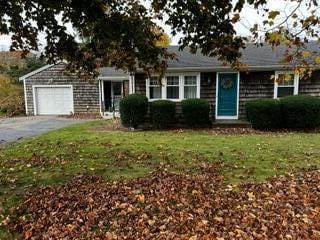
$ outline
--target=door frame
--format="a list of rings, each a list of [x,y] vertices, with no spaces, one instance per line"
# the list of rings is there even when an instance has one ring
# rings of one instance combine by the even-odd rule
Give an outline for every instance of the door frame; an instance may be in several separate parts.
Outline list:
[[[33,99],[34,116],[38,115],[37,102],[36,94],[36,90],[39,88],[70,88],[71,92],[71,104],[72,114],[74,114],[74,98],[73,85],[32,85]],[[56,115],[54,114],[53,114],[51,115]]]
[[[108,79],[109,80],[103,79],[101,81],[101,95],[103,104],[105,104],[105,100],[104,87],[104,82],[110,82],[111,88],[111,99],[113,102],[113,98],[112,95],[114,94],[113,89],[113,82],[120,83],[121,83],[121,91],[122,99],[124,96],[124,82],[129,79],[121,79],[123,78],[119,79],[115,78],[114,80]],[[105,110],[103,113],[103,114],[106,113],[112,113],[114,112],[110,112]],[[102,110],[102,103],[100,107]]]
[[[124,88],[123,90],[124,86],[124,81],[111,81],[111,96],[112,106],[114,106],[114,98],[115,100],[114,93],[114,83],[120,83],[121,85],[121,100],[124,96]],[[113,111],[117,112],[116,110]]]
[[[237,120],[239,117],[239,103],[240,77],[240,72],[217,72],[216,75],[216,96],[215,113],[215,119],[228,120]],[[237,74],[237,95],[236,102],[237,100],[236,108],[237,106],[236,112],[236,116],[218,116],[218,107],[219,85],[219,75],[222,74],[231,74],[229,73],[236,74]]]

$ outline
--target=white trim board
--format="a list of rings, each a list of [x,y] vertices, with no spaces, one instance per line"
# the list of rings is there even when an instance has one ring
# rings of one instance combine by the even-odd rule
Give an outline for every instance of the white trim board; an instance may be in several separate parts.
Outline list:
[[[215,108],[215,119],[220,120],[235,120],[239,119],[239,102],[240,84],[240,72],[217,72],[216,75],[216,91]],[[229,73],[233,74],[237,74],[237,112],[236,116],[218,116],[218,103],[219,85],[219,74],[231,74]]]
[[[103,117],[106,113],[110,114],[113,112],[109,112],[105,110],[103,113],[102,108],[105,108],[105,106],[102,106],[102,103],[105,104],[104,83],[105,82],[110,82],[111,84],[111,95],[113,95],[114,94],[113,89],[113,83],[121,83],[121,91],[122,99],[124,96],[124,81],[127,81],[125,80],[120,81],[118,80],[112,80],[114,81],[100,79],[99,82],[100,84],[101,82],[101,87],[99,89],[101,95],[100,102],[100,110]],[[112,97],[111,97],[112,99],[114,98]]]
[[[66,63],[68,62],[63,60],[59,61],[53,64],[48,64],[31,72],[27,74],[20,77],[19,80],[20,81],[24,80],[30,77],[47,69],[54,66],[59,64],[62,63]]]
[[[166,71],[166,74],[175,73],[186,72],[184,73],[193,72],[214,72],[212,73],[218,72],[225,73],[236,72],[229,66],[211,66],[213,67],[208,66],[202,67],[201,66],[195,67],[189,67],[185,66],[187,67],[168,67]],[[246,69],[240,72],[244,72],[248,71],[252,72],[269,71],[273,71],[277,70],[282,71],[290,70],[294,69],[294,66],[280,65],[268,65],[262,66],[256,65],[258,66],[250,66]],[[143,73],[143,69],[139,69],[135,72],[138,73]],[[320,67],[316,68],[314,69],[320,69],[318,68]],[[316,66],[311,66],[314,67]]]
[[[74,98],[73,85],[34,85],[32,86],[33,102],[34,114],[35,116],[39,114],[37,113],[36,94],[36,88],[70,88],[71,90],[71,97],[72,113],[74,113]]]
[[[102,107],[102,94],[101,87],[102,81],[99,80],[98,82],[99,94],[99,105],[100,115],[103,116]]]
[[[25,107],[25,112],[27,116],[28,114],[28,105],[27,96],[26,83],[24,78],[23,80],[24,93]]]
[[[20,77],[19,80],[20,81],[26,80],[28,78],[47,69],[56,65],[60,63],[64,63],[64,61],[60,61],[62,62],[58,62],[55,64],[48,64],[31,72],[27,74]]]
[[[129,76],[124,76],[118,77],[120,76],[110,77],[112,76],[108,77],[110,76],[106,77],[108,76],[103,77],[99,77],[97,78],[98,80],[111,81],[119,81],[130,80],[130,76],[128,75]]]

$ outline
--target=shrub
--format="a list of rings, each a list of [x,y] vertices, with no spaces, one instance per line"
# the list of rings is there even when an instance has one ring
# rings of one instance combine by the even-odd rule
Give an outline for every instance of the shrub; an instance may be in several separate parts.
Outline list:
[[[147,113],[148,109],[148,100],[146,96],[138,94],[132,94],[123,98],[120,102],[120,111],[121,121],[124,126],[129,127],[137,128],[138,126],[139,125],[144,123],[145,121],[145,117]]]
[[[281,127],[282,125],[282,117],[281,110],[280,101],[276,99],[260,99],[258,100],[254,100],[247,103],[246,106],[247,119],[251,122],[253,128],[258,129],[276,129]]]
[[[296,129],[301,128],[314,128],[320,126],[320,99],[316,97],[305,95],[297,95],[295,96],[291,96],[285,97],[280,100],[282,112],[284,120],[285,127],[290,128]]]
[[[198,127],[208,126],[210,123],[209,114],[210,110],[210,106],[207,100],[201,99],[193,98],[195,99],[189,99],[183,100],[181,104],[182,106],[182,110],[183,118],[187,126],[191,127],[195,127],[200,126]]]
[[[153,127],[158,128],[166,128],[170,126],[173,122],[175,115],[175,109],[176,105],[174,102],[167,100],[159,100],[152,102],[150,105],[150,114],[151,120]]]
[[[23,88],[21,85],[12,83],[9,78],[6,77],[2,75],[0,75],[0,113],[1,113],[7,116],[11,116],[18,115],[24,113],[24,103]]]

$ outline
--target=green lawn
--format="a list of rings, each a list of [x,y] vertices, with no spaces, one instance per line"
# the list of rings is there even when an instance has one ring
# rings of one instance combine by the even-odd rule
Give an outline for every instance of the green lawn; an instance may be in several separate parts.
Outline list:
[[[0,150],[0,216],[5,214],[22,199],[23,194],[38,187],[62,183],[79,174],[93,174],[101,176],[107,180],[112,180],[122,178],[132,178],[144,175],[161,164],[165,164],[173,171],[196,171],[201,163],[210,162],[219,162],[223,173],[227,182],[234,183],[241,181],[260,181],[274,175],[290,171],[295,171],[320,166],[320,138],[320,134],[292,133],[283,133],[231,135],[218,135],[208,131],[140,131],[135,132],[113,131],[102,131],[96,130],[103,125],[112,123],[108,121],[96,120],[85,124],[76,125],[49,133],[33,139],[25,140],[7,146]],[[0,239],[9,238],[4,231],[0,232]]]

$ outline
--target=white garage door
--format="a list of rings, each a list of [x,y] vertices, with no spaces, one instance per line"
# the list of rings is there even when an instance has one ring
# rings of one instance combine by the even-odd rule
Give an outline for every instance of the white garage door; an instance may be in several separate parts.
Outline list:
[[[73,95],[71,86],[52,86],[48,87],[46,86],[40,87],[34,86],[35,96],[35,103],[36,115],[68,115],[73,112]]]

